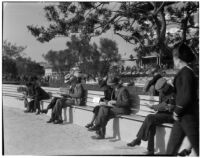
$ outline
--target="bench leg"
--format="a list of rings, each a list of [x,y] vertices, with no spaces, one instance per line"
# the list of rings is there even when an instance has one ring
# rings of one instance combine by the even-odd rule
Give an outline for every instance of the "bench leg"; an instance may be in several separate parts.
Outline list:
[[[114,118],[113,121],[113,137],[119,140],[121,139],[119,125],[119,118]]]
[[[43,101],[40,101],[40,106],[41,108],[39,109],[43,110],[44,108],[44,106]]]
[[[64,118],[63,121],[67,121],[67,108],[64,108],[63,110],[63,114]]]

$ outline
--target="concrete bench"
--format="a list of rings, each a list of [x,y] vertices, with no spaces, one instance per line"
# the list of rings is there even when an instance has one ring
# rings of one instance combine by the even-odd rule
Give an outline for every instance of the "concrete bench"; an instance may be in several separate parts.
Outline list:
[[[145,105],[147,104],[158,104],[158,97],[154,97],[142,95],[138,95],[139,101],[140,107],[132,108],[133,114],[129,115],[122,115],[109,121],[106,130],[106,137],[115,138],[115,140],[121,140],[129,142],[136,137],[136,135],[144,120],[146,115],[154,112]],[[67,121],[78,125],[83,126],[90,122],[93,114],[92,111],[95,105],[98,105],[98,99],[104,96],[102,91],[92,91],[88,90],[87,95],[86,106],[72,106],[72,108],[68,108],[63,110],[63,118]],[[172,124],[164,124],[156,128],[157,129],[155,140],[155,150],[164,155],[172,127]],[[23,102],[19,100],[17,102],[16,97],[24,95],[17,92],[17,85],[3,85],[3,94],[4,98],[3,100],[3,104],[18,104],[22,105]],[[53,92],[51,96],[61,97],[60,92],[61,89],[57,88],[49,88],[43,87],[45,91],[49,92]],[[44,108],[50,103],[51,99],[41,101]],[[184,149],[188,143],[187,137],[184,141],[180,150]],[[141,146],[147,147],[147,142],[142,142]],[[23,105],[18,107],[24,108]],[[50,117],[50,110],[48,114]],[[191,155],[195,154],[193,151]]]
[[[140,102],[139,108],[132,108],[132,112],[134,112],[130,115],[120,115],[115,118],[114,118],[109,121],[107,126],[106,137],[115,138],[115,140],[123,140],[128,142],[135,138],[139,129],[141,126],[145,118],[148,114],[151,114],[156,113],[145,104],[153,105],[158,104],[159,100],[159,98],[154,96],[154,97],[151,96],[139,95]],[[83,126],[90,122],[91,119],[93,114],[92,112],[94,107],[98,105],[99,101],[100,98],[104,97],[104,95],[103,91],[98,91],[88,90],[87,95],[86,106],[72,106],[72,108],[64,109],[63,112],[63,116],[64,120],[73,123]],[[155,139],[155,146],[156,150],[162,154],[165,153],[166,148],[170,133],[173,124],[169,124],[165,123],[167,124],[161,124],[163,125],[157,127],[157,133]],[[44,106],[46,103],[46,106],[51,102],[49,101],[44,100]],[[147,146],[147,142],[142,142],[141,146]],[[80,118],[84,118],[85,119],[80,119]]]

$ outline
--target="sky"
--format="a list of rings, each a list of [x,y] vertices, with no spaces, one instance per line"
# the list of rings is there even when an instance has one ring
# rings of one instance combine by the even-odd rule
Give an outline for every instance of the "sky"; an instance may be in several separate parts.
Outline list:
[[[42,43],[36,40],[36,38],[28,31],[27,26],[28,25],[48,26],[49,23],[45,17],[45,13],[43,9],[45,5],[49,4],[46,2],[4,2],[3,5],[3,40],[6,40],[18,46],[25,46],[27,47],[23,53],[25,53],[26,57],[30,57],[33,61],[39,62],[43,62],[45,61],[43,57],[42,58],[42,54],[46,54],[49,50],[56,50],[54,51],[66,49],[66,42],[70,39],[67,37],[60,37],[52,40],[48,42]],[[99,39],[103,37],[108,38],[114,40],[118,44],[119,52],[122,56],[122,58],[129,58],[130,54],[136,55],[134,51],[133,52],[134,46],[126,42],[120,37],[116,35],[115,35],[110,31],[96,38],[92,38],[91,43],[96,42],[95,43],[99,44]]]

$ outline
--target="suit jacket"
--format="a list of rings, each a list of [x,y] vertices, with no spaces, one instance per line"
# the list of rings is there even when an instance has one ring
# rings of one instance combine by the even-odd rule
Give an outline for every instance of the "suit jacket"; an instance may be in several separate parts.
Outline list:
[[[161,74],[158,74],[156,75],[150,80],[145,88],[145,92],[148,92],[151,86],[154,86],[156,84],[157,80],[161,78],[162,77]],[[154,94],[152,94],[157,96],[159,93],[154,89]]]
[[[115,106],[117,107],[130,109],[131,102],[130,97],[130,96],[127,89],[126,88],[121,86],[122,87],[118,88],[115,92],[114,90],[114,96],[115,94],[114,100],[116,100],[116,104]]]
[[[175,77],[174,82],[175,88],[175,92],[176,98],[175,96],[176,102],[175,113],[180,117],[186,114],[188,114],[195,115],[197,118],[199,114],[199,108],[197,92],[198,88],[198,81],[193,71],[193,70],[186,66],[179,71]]]
[[[45,99],[46,99],[50,98],[49,94],[43,89],[39,86],[37,85],[35,85],[34,88],[34,93],[33,91],[35,99],[36,97],[42,99],[40,100]]]
[[[85,104],[84,101],[84,91],[83,87],[81,83],[77,84],[76,85],[73,89],[69,94],[71,97],[75,99],[75,104],[78,105],[84,105]]]
[[[161,102],[157,105],[153,105],[153,109],[156,111],[161,112],[172,113],[175,107],[175,98],[174,89],[170,84],[169,86],[169,90],[168,88],[167,92],[164,93],[164,92],[159,93],[159,102]],[[170,103],[170,107],[169,105]]]

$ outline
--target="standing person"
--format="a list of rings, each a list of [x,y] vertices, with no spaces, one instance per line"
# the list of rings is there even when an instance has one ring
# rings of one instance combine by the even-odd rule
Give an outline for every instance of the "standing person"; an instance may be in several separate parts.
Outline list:
[[[174,65],[179,71],[176,75],[174,80],[175,92],[176,106],[173,115],[175,122],[171,132],[167,148],[167,150],[166,154],[169,155],[177,155],[179,149],[185,136],[187,136],[190,142],[192,147],[197,155],[199,155],[199,106],[197,93],[198,85],[198,81],[193,71],[188,65],[190,63],[195,60],[195,56],[192,51],[187,45],[183,43],[176,44],[173,50],[173,57]]]
[[[98,114],[95,121],[95,126],[94,126],[88,130],[91,131],[100,131],[95,139],[104,139],[105,137],[105,132],[107,123],[109,120],[110,119],[116,117],[116,116],[121,114],[123,115],[127,115],[131,113],[131,111],[130,107],[131,103],[130,96],[127,89],[120,84],[119,79],[120,78],[114,77],[111,78],[109,78],[107,82],[107,85],[111,86],[114,90],[113,93],[112,100],[111,100],[106,104],[108,105],[102,106],[100,108]]]
[[[50,97],[48,93],[43,89],[40,87],[38,78],[36,77],[32,77],[31,79],[33,86],[34,95],[32,97],[34,100],[34,110],[37,110],[36,115],[40,114],[41,111],[40,106],[40,101],[46,99],[50,99]]]
[[[105,103],[111,100],[111,96],[113,89],[109,86],[107,84],[107,77],[99,81],[99,84],[102,89],[103,86],[104,92],[104,98],[101,98],[100,100],[100,104],[101,102],[105,102]],[[90,128],[94,126],[94,122],[96,118],[99,111],[100,105],[96,106],[95,107],[93,110],[94,115],[93,116],[91,122],[89,123],[84,127],[89,128]]]
[[[156,82],[155,87],[155,88],[158,92],[159,90],[159,102],[161,102],[157,105],[156,105],[151,106],[149,107],[158,112],[155,114],[150,114],[147,116],[146,117],[141,127],[138,132],[137,137],[136,139],[126,145],[129,146],[133,147],[141,144],[141,140],[146,141],[148,141],[148,145],[147,150],[148,150],[147,155],[154,155],[154,137],[156,133],[156,126],[160,125],[163,123],[173,123],[172,111],[173,111],[175,104],[173,88],[170,84],[167,83],[166,79],[162,78],[161,78]]]
[[[83,87],[81,83],[81,77],[74,77],[72,81],[71,80],[72,88],[70,91],[68,96],[57,100],[56,103],[56,104],[52,110],[51,118],[50,119],[50,120],[46,122],[49,123],[53,122],[55,124],[61,124],[63,123],[62,116],[62,108],[70,107],[72,105],[83,105],[84,103],[84,91]]]

